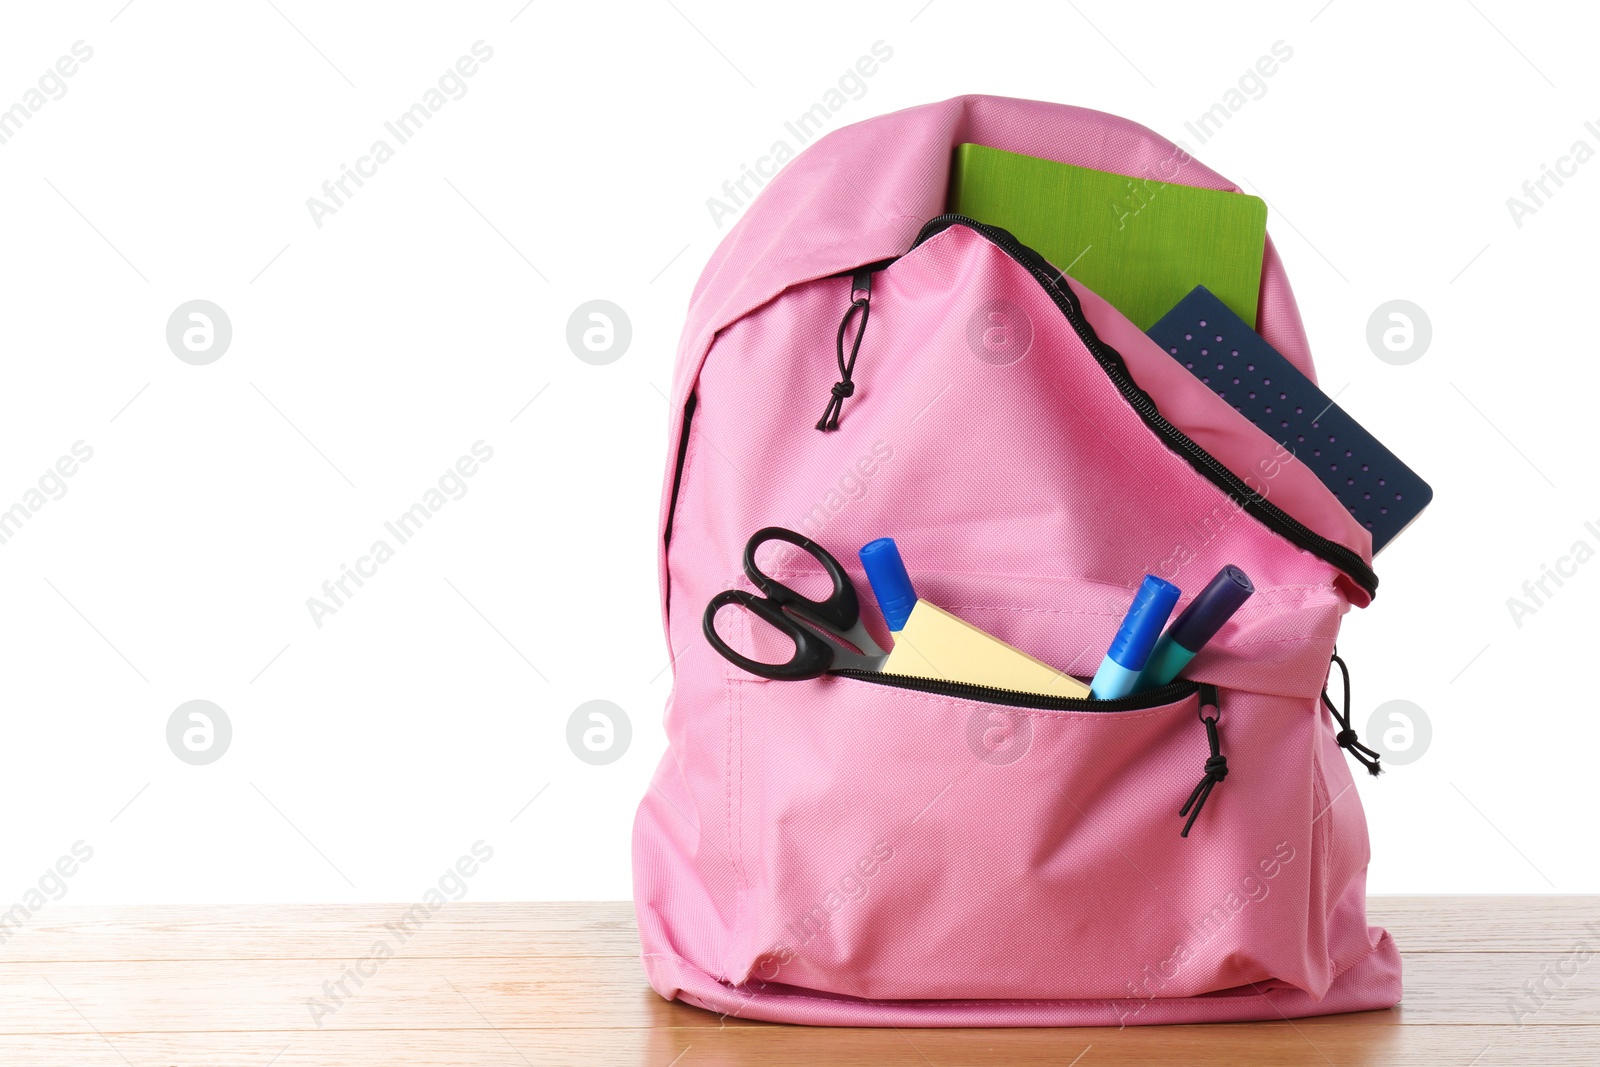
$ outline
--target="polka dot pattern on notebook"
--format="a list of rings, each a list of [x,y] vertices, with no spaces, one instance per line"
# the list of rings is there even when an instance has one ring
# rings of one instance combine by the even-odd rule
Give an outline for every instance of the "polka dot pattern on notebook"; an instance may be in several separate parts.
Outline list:
[[[1339,406],[1204,288],[1200,286],[1151,328],[1148,335],[1227,403],[1302,461],[1373,536],[1374,550],[1383,546],[1431,500],[1432,489]]]

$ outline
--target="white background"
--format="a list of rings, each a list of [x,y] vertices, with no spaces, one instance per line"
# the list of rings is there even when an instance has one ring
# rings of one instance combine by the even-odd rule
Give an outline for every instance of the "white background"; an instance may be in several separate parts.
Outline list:
[[[4,676],[0,908],[11,906],[79,839],[95,853],[67,883],[67,903],[413,900],[478,839],[495,849],[469,887],[473,899],[627,898],[631,813],[665,744],[659,721],[669,685],[653,562],[672,356],[694,278],[721,235],[705,204],[880,39],[894,51],[835,125],[969,91],[1039,98],[1115,111],[1186,143],[1199,159],[1263,195],[1313,341],[1323,386],[1433,483],[1437,502],[1376,564],[1384,584],[1374,607],[1348,618],[1341,647],[1354,669],[1357,726],[1388,700],[1414,701],[1433,728],[1421,758],[1359,785],[1374,833],[1370,888],[1382,892],[1597,892],[1600,860],[1590,846],[1599,710],[1591,681],[1600,563],[1587,564],[1519,628],[1505,602],[1600,521],[1594,475],[1593,247],[1600,162],[1587,164],[1518,228],[1505,201],[1582,138],[1595,148],[1594,16],[1496,0],[1453,3],[1060,4],[655,2],[314,5],[298,0],[7,5],[0,34],[0,107],[10,107],[80,39],[94,54],[0,149],[0,509],[15,504],[80,439],[94,454],[0,549]],[[481,439],[494,457],[320,629],[305,605]],[[319,228],[307,205],[478,42],[494,50],[454,99]],[[595,297],[617,302],[632,319],[632,346],[610,366],[581,363],[564,340],[573,308]],[[565,742],[572,709],[597,697],[618,703],[633,723],[631,748],[609,767],[580,763]],[[1372,309],[1395,297],[1417,302],[1433,322],[1431,348],[1408,367],[1377,360],[1364,337]],[[190,767],[167,748],[167,718],[192,698],[225,708],[234,738],[217,763]],[[207,367],[178,361],[164,338],[172,310],[200,297],[230,316],[232,346]],[[1281,39],[1294,56],[1203,146],[1185,129]]]

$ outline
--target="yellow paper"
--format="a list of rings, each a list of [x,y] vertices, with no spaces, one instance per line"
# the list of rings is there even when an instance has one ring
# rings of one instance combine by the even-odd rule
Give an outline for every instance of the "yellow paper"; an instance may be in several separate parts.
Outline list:
[[[886,673],[945,680],[1058,697],[1087,697],[1090,689],[1084,683],[1034,658],[924,600],[917,601],[903,629],[895,637],[895,645],[882,670]]]

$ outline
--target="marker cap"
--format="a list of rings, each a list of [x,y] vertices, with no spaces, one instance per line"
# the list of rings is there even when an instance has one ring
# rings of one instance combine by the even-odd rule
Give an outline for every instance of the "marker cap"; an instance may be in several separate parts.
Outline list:
[[[1179,587],[1154,575],[1146,575],[1107,653],[1107,658],[1135,673],[1142,669],[1170,614],[1180,595]]]
[[[1191,652],[1198,652],[1255,591],[1253,584],[1247,574],[1237,566],[1231,564],[1224,567],[1173,623],[1168,632],[1172,641]]]
[[[893,538],[884,537],[875,540],[860,549],[859,556],[876,599],[891,632],[902,630],[918,599],[905,565]]]

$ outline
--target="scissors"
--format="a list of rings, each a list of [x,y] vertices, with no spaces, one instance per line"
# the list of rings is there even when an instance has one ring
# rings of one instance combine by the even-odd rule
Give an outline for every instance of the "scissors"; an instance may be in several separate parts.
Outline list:
[[[743,560],[744,571],[763,596],[746,590],[725,590],[711,599],[703,616],[703,632],[713,648],[731,662],[754,675],[777,680],[802,680],[845,669],[879,671],[888,655],[872,638],[861,621],[858,597],[850,578],[832,555],[802,534],[780,527],[767,527],[756,532],[746,544]],[[790,638],[796,647],[793,656],[785,663],[771,664],[750,659],[730,647],[715,631],[716,612],[729,604],[741,605]],[[800,595],[761,571],[755,560],[759,547],[773,540],[794,545],[809,554],[827,573],[833,586],[830,596],[816,602]]]

